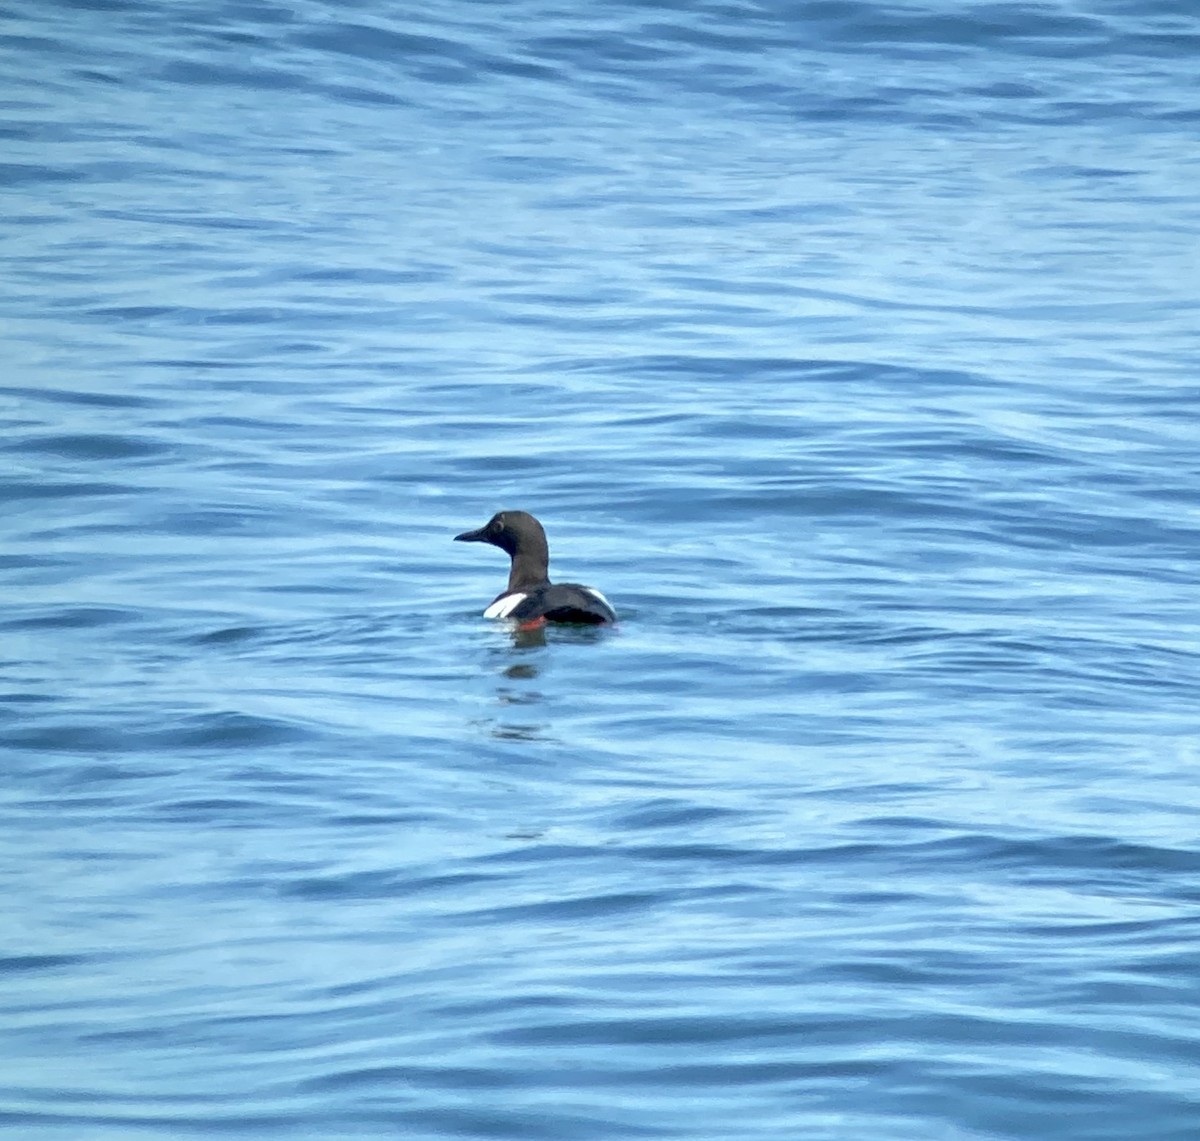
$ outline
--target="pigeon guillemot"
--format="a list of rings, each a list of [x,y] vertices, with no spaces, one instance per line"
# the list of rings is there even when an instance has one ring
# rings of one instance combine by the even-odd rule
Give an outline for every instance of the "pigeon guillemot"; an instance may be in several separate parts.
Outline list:
[[[504,511],[496,514],[484,527],[455,536],[455,541],[490,543],[506,551],[512,559],[508,586],[484,611],[483,617],[513,619],[522,627],[535,627],[547,622],[582,624],[603,624],[617,621],[615,611],[603,594],[591,587],[568,583],[551,584],[548,575],[549,553],[545,532],[537,519],[524,511]]]

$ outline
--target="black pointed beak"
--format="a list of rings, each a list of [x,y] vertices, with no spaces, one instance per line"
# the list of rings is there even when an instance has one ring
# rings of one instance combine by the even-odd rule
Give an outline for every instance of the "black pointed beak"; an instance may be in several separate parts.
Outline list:
[[[472,542],[481,541],[486,541],[485,530],[486,532],[486,527],[470,531],[459,534],[454,537],[454,541]]]

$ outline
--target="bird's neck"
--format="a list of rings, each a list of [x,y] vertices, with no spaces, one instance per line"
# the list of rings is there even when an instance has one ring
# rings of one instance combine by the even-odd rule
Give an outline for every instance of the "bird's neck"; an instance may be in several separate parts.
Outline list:
[[[540,550],[523,550],[513,554],[508,585],[509,593],[544,585],[549,582],[548,573],[548,552],[544,547]]]

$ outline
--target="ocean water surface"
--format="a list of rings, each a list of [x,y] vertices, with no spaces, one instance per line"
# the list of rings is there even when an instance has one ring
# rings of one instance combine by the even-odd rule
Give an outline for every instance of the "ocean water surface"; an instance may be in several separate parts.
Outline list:
[[[1188,1141],[1200,1136],[1200,624],[1196,581],[1200,542],[1199,12],[1175,0],[867,0],[441,4],[260,0],[12,0],[0,9],[0,199],[3,203],[0,482],[0,859],[7,920],[0,929],[0,1133],[34,1141],[209,1137],[752,1141]],[[622,615],[618,627],[521,637],[480,616],[508,573],[500,551],[450,542],[503,507],[531,510],[547,524],[556,574],[600,587]]]

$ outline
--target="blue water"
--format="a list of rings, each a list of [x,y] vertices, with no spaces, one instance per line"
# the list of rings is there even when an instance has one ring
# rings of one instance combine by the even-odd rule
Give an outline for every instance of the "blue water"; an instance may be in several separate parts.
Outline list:
[[[737,1141],[1193,1141],[1200,1133],[1200,382],[1199,12],[1190,0],[845,0],[559,5],[532,0],[404,6],[380,0],[15,0],[0,18],[0,204],[3,208],[0,479],[0,876],[0,1133],[32,1141],[221,1137]],[[621,611],[619,628],[518,638],[479,615],[506,580],[502,553],[450,541],[503,507],[533,510],[548,526],[557,574],[599,586]]]

